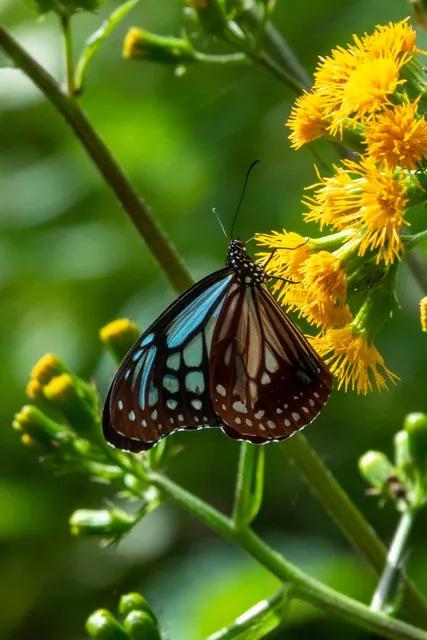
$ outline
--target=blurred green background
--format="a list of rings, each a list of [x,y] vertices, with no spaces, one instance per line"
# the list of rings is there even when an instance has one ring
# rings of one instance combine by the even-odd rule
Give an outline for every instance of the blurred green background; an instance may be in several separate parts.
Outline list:
[[[24,389],[30,368],[44,352],[55,352],[80,374],[96,380],[103,394],[114,371],[113,361],[100,349],[98,327],[117,316],[129,316],[144,327],[175,297],[149,252],[62,120],[17,70],[0,70],[0,273],[1,427],[0,526],[1,551],[0,638],[62,640],[84,638],[84,619],[95,607],[114,607],[121,592],[138,589],[148,597],[172,640],[200,640],[276,589],[276,580],[181,511],[167,505],[147,518],[117,547],[104,549],[95,541],[72,539],[67,525],[69,514],[77,507],[97,508],[105,504],[105,488],[87,483],[84,478],[51,475],[10,429],[13,414],[25,402]],[[181,1],[144,0],[127,18],[93,62],[82,102],[93,122],[121,162],[197,278],[223,265],[226,243],[210,210],[216,206],[226,226],[234,210],[246,168],[254,158],[261,158],[239,221],[239,234],[246,239],[255,232],[283,228],[315,234],[315,227],[303,230],[300,201],[304,186],[315,181],[311,151],[290,152],[284,126],[294,95],[260,68],[192,68],[178,79],[171,68],[121,59],[121,43],[128,26],[140,26],[165,34],[180,34]],[[305,433],[386,542],[397,520],[391,508],[379,509],[374,499],[365,497],[356,459],[369,447],[391,451],[391,439],[406,412],[426,409],[426,338],[419,330],[417,306],[422,293],[404,265],[399,278],[400,311],[381,336],[378,344],[390,367],[402,381],[388,392],[363,398],[337,391],[319,419]],[[286,461],[286,446],[268,446],[265,501],[255,529],[306,570],[350,594],[369,602],[374,579],[306,488],[295,469]],[[381,22],[405,17],[410,10],[404,0],[314,0],[303,4],[282,0],[275,11],[276,23],[310,73],[318,55]],[[183,448],[169,470],[176,480],[222,509],[230,508],[239,445],[214,430],[172,436]],[[0,19],[51,72],[62,77],[62,45],[54,16],[39,21],[23,1],[0,0]],[[371,636],[306,606],[292,604],[288,628],[277,636],[293,640],[347,637],[352,640]],[[427,514],[421,514],[414,533],[409,570],[423,590],[427,590]],[[73,22],[78,47],[118,3],[110,1],[98,15],[77,16]],[[326,162],[335,159],[330,148],[321,142],[316,148]],[[420,33],[419,46],[427,49],[427,38]]]

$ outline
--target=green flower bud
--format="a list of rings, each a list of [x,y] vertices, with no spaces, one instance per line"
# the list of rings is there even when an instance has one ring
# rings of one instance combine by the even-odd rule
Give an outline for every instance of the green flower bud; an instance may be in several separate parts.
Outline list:
[[[149,605],[146,599],[140,594],[136,592],[132,592],[127,594],[122,595],[120,599],[118,609],[119,613],[123,616],[127,616],[130,612],[135,611],[141,611],[146,613],[151,616],[152,619],[156,624],[157,622],[156,618]]]
[[[395,468],[389,460],[386,455],[381,452],[375,451],[367,451],[359,460],[359,469],[361,474],[369,484],[380,491],[382,491],[385,487],[389,478],[395,475]]]
[[[112,614],[106,609],[99,609],[92,613],[86,622],[86,630],[90,637],[95,638],[98,640],[130,640],[130,636]]]
[[[408,449],[411,457],[421,474],[424,475],[427,471],[427,415],[420,412],[418,413],[411,413],[407,415],[404,421],[404,428],[408,435]]]
[[[144,611],[134,610],[127,615],[124,621],[124,627],[129,634],[132,640],[161,640],[160,633],[156,623],[150,613]]]
[[[136,342],[141,332],[138,326],[128,319],[117,319],[102,327],[100,331],[100,337],[101,341],[108,349],[112,354],[118,364],[124,357],[133,344]]]
[[[12,425],[14,429],[21,433],[24,444],[31,445],[37,445],[52,452],[57,450],[59,444],[72,440],[72,435],[67,428],[51,419],[35,406],[31,405],[25,405],[20,412],[16,414]]]
[[[127,59],[143,59],[155,62],[177,65],[194,61],[194,53],[192,45],[190,41],[184,38],[177,38],[170,36],[164,36],[148,32],[142,29],[136,28],[131,28],[126,35],[123,47],[123,57]]]
[[[227,18],[225,8],[225,4],[223,0],[186,0],[186,5],[191,8],[197,13],[201,25],[205,33],[217,35],[223,33],[227,26]]]
[[[408,436],[408,431],[402,430],[395,434],[394,439],[395,461],[396,466],[404,472],[408,469],[412,462],[411,456],[409,451]]]
[[[114,537],[122,535],[131,529],[137,521],[137,517],[129,514],[123,510],[116,507],[110,509],[92,510],[82,509],[76,510],[71,516],[69,522],[72,534],[78,536],[95,536]]]

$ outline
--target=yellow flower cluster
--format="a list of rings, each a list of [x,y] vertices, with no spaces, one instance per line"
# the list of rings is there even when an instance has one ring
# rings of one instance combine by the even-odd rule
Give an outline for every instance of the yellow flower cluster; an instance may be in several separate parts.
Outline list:
[[[346,48],[339,47],[320,59],[315,72],[313,88],[296,100],[287,123],[292,147],[296,149],[322,136],[334,138],[356,152],[340,162],[327,177],[318,176],[317,183],[308,188],[304,203],[307,208],[305,220],[331,229],[333,234],[320,238],[307,238],[288,232],[256,235],[258,243],[270,250],[260,254],[260,261],[267,262],[269,275],[279,278],[272,288],[289,311],[295,311],[320,331],[311,341],[314,347],[325,360],[343,388],[366,394],[374,388],[383,389],[397,378],[387,368],[382,357],[373,344],[373,338],[393,307],[393,290],[396,267],[404,252],[403,230],[409,226],[406,210],[424,194],[419,178],[427,161],[427,122],[424,117],[423,88],[427,82],[416,56],[416,35],[407,19],[399,22],[377,27],[373,33],[358,37]]]

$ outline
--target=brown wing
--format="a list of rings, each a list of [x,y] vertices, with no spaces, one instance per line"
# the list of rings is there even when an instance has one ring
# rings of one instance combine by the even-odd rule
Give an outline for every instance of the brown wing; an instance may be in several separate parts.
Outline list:
[[[260,443],[286,438],[312,421],[326,403],[332,387],[332,376],[302,334],[281,309],[265,286],[243,286],[235,280],[230,287],[216,325],[211,349],[209,385],[213,408],[224,424],[226,433],[234,437]]]

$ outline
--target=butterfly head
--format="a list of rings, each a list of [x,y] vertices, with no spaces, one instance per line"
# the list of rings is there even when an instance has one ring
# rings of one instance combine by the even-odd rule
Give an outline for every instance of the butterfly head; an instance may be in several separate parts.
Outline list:
[[[239,239],[232,239],[229,243],[226,265],[233,268],[238,276],[242,283],[249,286],[254,285],[258,285],[269,279],[263,268],[258,264],[252,260],[247,251],[245,243]]]

